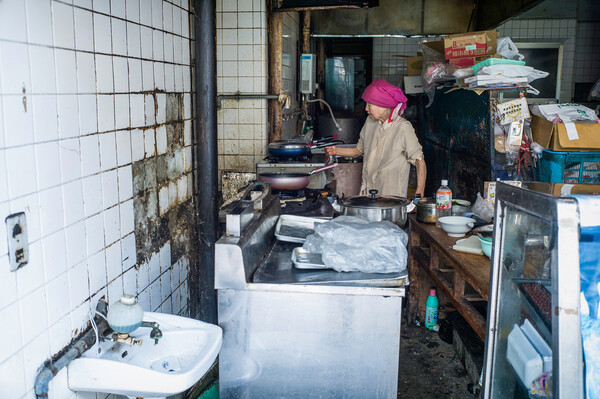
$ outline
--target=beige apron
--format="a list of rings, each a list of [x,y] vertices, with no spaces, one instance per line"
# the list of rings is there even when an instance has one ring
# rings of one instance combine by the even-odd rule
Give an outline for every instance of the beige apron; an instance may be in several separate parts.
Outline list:
[[[361,131],[359,140],[356,148],[363,153],[363,169],[361,189],[360,195],[367,195],[369,190],[377,189],[380,195],[390,195],[406,197],[410,169],[410,165],[423,158],[423,153],[411,123],[401,117],[397,117],[394,121],[383,123],[377,120],[367,119]]]

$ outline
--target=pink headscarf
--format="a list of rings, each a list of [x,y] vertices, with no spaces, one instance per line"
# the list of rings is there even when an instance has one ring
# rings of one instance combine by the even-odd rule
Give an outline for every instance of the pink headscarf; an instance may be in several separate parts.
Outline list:
[[[377,79],[370,84],[365,90],[362,95],[362,99],[369,103],[380,107],[389,108],[395,111],[394,114],[402,114],[402,112],[406,107],[407,98],[401,89],[393,85],[382,79]]]

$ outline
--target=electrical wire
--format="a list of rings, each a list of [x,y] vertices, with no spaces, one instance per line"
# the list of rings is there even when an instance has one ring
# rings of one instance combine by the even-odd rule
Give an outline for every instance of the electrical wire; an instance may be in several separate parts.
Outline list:
[[[95,342],[94,347],[98,347],[99,343],[99,334],[97,325],[96,325],[94,313],[93,314],[90,310],[90,319],[93,330],[95,334]],[[99,356],[97,352],[93,352],[97,355],[95,356]],[[95,313],[100,313],[96,311],[95,311]]]
[[[330,113],[333,121],[336,127],[340,132],[342,131],[342,127],[338,124],[334,116],[331,108],[329,104],[325,101],[321,99],[315,99],[311,100],[307,100],[307,102],[320,102],[326,105],[329,110]]]

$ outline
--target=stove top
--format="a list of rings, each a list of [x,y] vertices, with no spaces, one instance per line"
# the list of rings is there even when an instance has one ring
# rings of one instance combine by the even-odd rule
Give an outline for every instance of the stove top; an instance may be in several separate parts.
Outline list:
[[[267,156],[262,160],[257,163],[257,165],[265,167],[273,166],[282,165],[293,167],[312,166],[317,166],[315,165],[324,166],[325,164],[325,153],[314,153],[310,156],[294,157],[285,157],[287,158]]]
[[[282,214],[326,218],[333,218],[335,211],[326,197],[311,195],[309,191],[305,197],[287,199],[281,197],[280,199]],[[317,192],[321,190],[313,190]]]

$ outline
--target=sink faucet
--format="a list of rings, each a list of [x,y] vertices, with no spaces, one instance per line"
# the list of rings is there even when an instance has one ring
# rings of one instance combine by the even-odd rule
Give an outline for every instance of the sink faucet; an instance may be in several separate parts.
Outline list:
[[[108,311],[106,317],[109,326],[114,332],[109,339],[114,342],[118,342],[133,346],[142,344],[142,340],[138,340],[128,334],[140,327],[145,327],[152,328],[150,338],[154,340],[155,345],[158,344],[158,341],[163,335],[157,322],[151,322],[143,321],[143,312],[142,308],[133,295],[123,295],[120,300],[114,303]]]
[[[147,327],[152,328],[152,330],[150,334],[150,338],[155,340],[155,345],[158,344],[159,339],[163,337],[162,332],[159,328],[159,324],[155,322],[149,322],[143,321],[141,325],[141,327]]]

